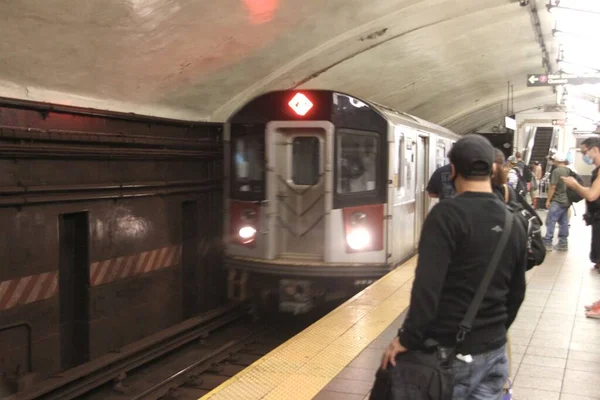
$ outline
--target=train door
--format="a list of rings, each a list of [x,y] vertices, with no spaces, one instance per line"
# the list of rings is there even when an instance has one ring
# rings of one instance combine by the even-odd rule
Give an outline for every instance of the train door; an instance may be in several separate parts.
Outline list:
[[[424,219],[427,211],[427,197],[425,189],[426,187],[428,176],[428,138],[420,135],[417,140],[416,174],[415,191],[415,242],[418,247],[418,244]]]
[[[268,257],[278,259],[317,261],[324,259],[325,242],[326,216],[330,208],[331,185],[329,177],[324,171],[331,171],[331,139],[333,127],[330,123],[310,122],[275,122],[269,124],[266,132],[268,173],[267,182],[267,198],[270,206]]]
[[[435,145],[435,153],[430,153],[433,158],[433,162],[427,162],[429,167],[433,168],[429,173],[427,177],[426,183],[427,183],[430,175],[436,170],[448,164],[447,153],[447,149],[446,142],[439,137],[436,138]],[[431,210],[439,201],[438,199],[431,199],[427,194],[426,196],[428,203],[427,210]],[[430,151],[432,151],[433,144],[429,141]]]

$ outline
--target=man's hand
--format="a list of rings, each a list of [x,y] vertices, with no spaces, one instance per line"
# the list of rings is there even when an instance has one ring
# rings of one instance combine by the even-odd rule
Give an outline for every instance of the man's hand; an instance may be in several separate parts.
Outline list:
[[[546,209],[550,209],[551,201],[548,199],[545,204],[545,207]]]
[[[560,177],[569,188],[574,189],[578,184],[577,180],[573,177],[571,176],[569,176],[565,177]]]
[[[406,352],[409,350],[404,347],[401,344],[398,337],[395,337],[391,343],[385,351],[382,358],[381,368],[386,370],[388,363],[393,366],[397,365],[395,359],[397,354]]]

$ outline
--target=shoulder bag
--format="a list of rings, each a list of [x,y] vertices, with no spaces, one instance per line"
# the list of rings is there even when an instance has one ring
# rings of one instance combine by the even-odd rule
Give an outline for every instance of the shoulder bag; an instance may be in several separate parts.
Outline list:
[[[422,348],[399,354],[396,359],[396,366],[390,366],[385,370],[380,369],[376,374],[376,379],[370,395],[370,400],[451,400],[453,389],[452,380],[453,376],[451,366],[458,346],[472,329],[472,325],[488,287],[495,273],[500,259],[509,239],[513,223],[513,214],[506,208],[505,213],[505,221],[502,235],[482,280],[466,313],[460,324],[456,339],[457,346],[449,352],[440,346],[435,340],[429,339],[425,341]]]

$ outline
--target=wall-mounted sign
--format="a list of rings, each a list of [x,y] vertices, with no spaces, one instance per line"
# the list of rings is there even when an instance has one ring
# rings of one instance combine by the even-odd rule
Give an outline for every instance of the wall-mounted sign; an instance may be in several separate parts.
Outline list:
[[[516,120],[507,116],[505,118],[505,128],[517,131],[515,130],[517,129]]]
[[[527,86],[530,87],[550,86],[567,85],[577,85],[595,83],[600,83],[600,73],[587,73],[585,74],[531,74],[527,75]]]

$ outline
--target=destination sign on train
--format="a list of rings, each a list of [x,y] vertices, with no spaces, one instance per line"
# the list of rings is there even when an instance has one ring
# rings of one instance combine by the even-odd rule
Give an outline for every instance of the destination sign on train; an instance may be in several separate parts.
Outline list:
[[[600,83],[600,72],[595,73],[579,74],[531,74],[527,75],[527,86],[532,87],[565,85],[569,84],[572,85],[576,85],[596,83]]]

